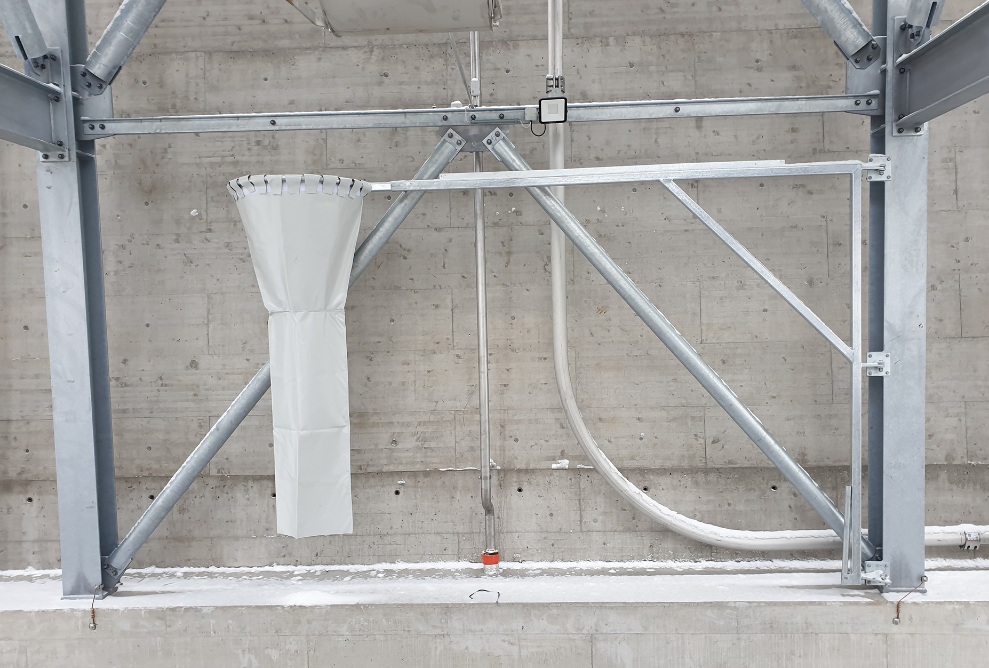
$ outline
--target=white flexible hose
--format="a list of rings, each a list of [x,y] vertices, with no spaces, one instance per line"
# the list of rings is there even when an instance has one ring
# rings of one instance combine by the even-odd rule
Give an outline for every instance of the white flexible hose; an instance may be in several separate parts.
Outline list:
[[[581,447],[595,468],[624,499],[651,519],[676,533],[700,542],[730,549],[762,551],[817,550],[835,549],[841,547],[841,538],[830,529],[766,531],[736,530],[709,524],[684,516],[652,499],[624,476],[601,450],[584,422],[575,397],[569,367],[566,304],[566,239],[561,229],[551,222],[551,257],[553,348],[555,374],[566,418]],[[925,527],[925,546],[964,546],[977,535],[980,541],[989,543],[989,526],[960,525],[949,527]],[[563,76],[562,0],[548,0],[548,74],[552,77]],[[565,168],[564,148],[567,124],[553,124],[548,127],[550,169]],[[563,202],[565,189],[555,186],[552,192]]]

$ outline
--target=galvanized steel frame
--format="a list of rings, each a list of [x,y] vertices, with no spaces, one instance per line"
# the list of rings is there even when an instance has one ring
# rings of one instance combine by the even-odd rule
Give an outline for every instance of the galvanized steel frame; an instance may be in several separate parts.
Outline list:
[[[102,566],[117,546],[113,467],[94,139],[118,135],[356,128],[395,128],[522,124],[533,120],[535,105],[465,108],[189,116],[113,119],[107,91],[100,103],[82,88],[76,98],[69,88],[83,85],[66,70],[54,84],[30,72],[27,76],[0,69],[0,100],[19,99],[27,105],[14,109],[0,105],[0,137],[47,152],[38,169],[45,262],[64,586],[66,596],[90,596],[101,587],[115,587],[124,560],[114,560],[113,575]],[[918,68],[924,59],[922,48],[914,56],[891,43],[887,49],[886,97],[878,94],[691,100],[657,100],[571,104],[569,123],[693,117],[845,112],[874,114],[872,152],[888,154],[896,166],[897,178],[872,183],[870,213],[870,350],[891,352],[896,374],[870,378],[870,477],[869,537],[881,553],[868,567],[883,574],[887,588],[912,588],[923,574],[924,319],[925,253],[918,239],[926,239],[926,130],[911,132],[897,126],[895,103],[903,85],[898,66]],[[52,55],[63,54],[78,76],[86,77],[85,65],[104,56],[87,54],[83,3],[70,0],[31,0],[45,10],[37,13]],[[894,34],[908,0],[875,0],[874,32]],[[115,46],[98,80],[110,80],[132,50],[123,34],[108,29],[103,38]],[[811,175],[834,167],[746,163],[735,166],[746,174],[776,174],[799,168]],[[592,176],[572,169],[566,178],[630,180],[643,177],[642,168],[622,168]],[[415,183],[426,177],[420,173],[415,181],[388,184],[395,189],[416,184],[399,197],[409,209],[425,191],[439,186]],[[680,177],[652,173],[669,188],[673,178],[707,178],[710,166],[681,166]],[[142,34],[163,2],[159,0],[132,0],[128,4],[144,16]],[[861,361],[854,334],[851,349],[843,349],[804,311],[800,313],[848,359]],[[75,125],[64,129],[66,140],[57,136],[55,102]],[[559,175],[532,173],[524,185],[538,190]],[[384,244],[391,232],[376,229],[365,243]],[[469,186],[469,175],[458,175],[438,187]],[[496,176],[497,185],[522,184],[517,175]],[[922,107],[903,120],[919,123],[932,104]],[[671,188],[675,196],[711,227],[704,214]],[[941,53],[951,48],[947,32],[935,41]],[[941,92],[941,99],[958,101],[968,93]],[[853,184],[852,215],[861,205]],[[52,117],[51,131],[37,120]],[[853,496],[850,500],[852,516],[858,517]],[[355,274],[368,266],[355,261]],[[233,415],[231,431],[243,416]],[[971,22],[981,32],[986,21]],[[856,24],[856,39],[866,37]]]

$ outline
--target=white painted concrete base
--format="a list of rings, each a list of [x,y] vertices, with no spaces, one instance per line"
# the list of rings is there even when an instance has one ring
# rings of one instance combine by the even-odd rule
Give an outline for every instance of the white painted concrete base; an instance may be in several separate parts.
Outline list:
[[[484,576],[479,565],[463,564],[198,570],[152,569],[132,573],[118,594],[95,603],[97,629],[91,631],[89,601],[61,601],[57,572],[0,573],[0,666],[211,666],[525,666],[795,666],[920,667],[974,663],[989,655],[989,570],[931,570],[927,594],[911,594],[902,604],[900,624],[893,624],[897,596],[883,596],[870,589],[840,588],[834,562],[770,564],[780,572],[765,573],[768,563],[734,564],[735,572],[672,563],[644,562],[633,564],[508,564],[498,577]]]

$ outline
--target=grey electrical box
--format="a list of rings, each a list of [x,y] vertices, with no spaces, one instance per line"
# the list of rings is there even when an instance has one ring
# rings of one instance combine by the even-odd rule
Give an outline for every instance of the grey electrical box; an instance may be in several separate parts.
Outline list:
[[[501,17],[500,0],[359,0],[355,2],[340,0],[286,0],[313,23],[326,29],[339,36],[348,35],[402,34],[413,33],[476,31],[491,30]]]

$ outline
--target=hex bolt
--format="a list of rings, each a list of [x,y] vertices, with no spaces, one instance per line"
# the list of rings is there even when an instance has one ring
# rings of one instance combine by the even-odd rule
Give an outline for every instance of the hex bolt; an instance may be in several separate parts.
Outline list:
[[[855,58],[854,61],[856,63],[860,63],[861,61],[861,59],[859,58]]]
[[[448,120],[448,116],[444,114],[442,117],[443,122]]]
[[[919,126],[918,126],[914,128],[914,132],[916,133],[920,133],[922,130],[923,129]]]
[[[95,125],[93,124],[89,124],[88,127],[90,130],[94,130],[95,129]]]
[[[101,123],[99,125],[99,129],[103,130],[107,129],[106,128],[105,124]]]
[[[65,155],[61,153],[57,155],[59,159],[64,159],[65,157]]]
[[[54,54],[47,56],[44,57],[49,59],[53,62],[56,62],[57,60],[56,56]]]
[[[901,31],[906,31],[908,27],[908,25],[906,22],[902,22],[904,23],[901,23],[900,28]]]
[[[42,159],[46,160],[49,159],[49,154],[45,153],[42,154]]]
[[[855,100],[854,104],[856,105],[854,106],[860,106],[861,104],[861,100]]]
[[[81,73],[81,77],[85,78],[88,76],[88,72],[84,70]]]
[[[495,136],[498,137],[502,136],[501,135],[500,129],[495,131]]]
[[[92,87],[92,83],[87,81],[85,84],[85,85],[87,88],[91,88]]]
[[[897,120],[902,120],[904,118],[904,114],[899,114],[897,118]]]
[[[674,112],[677,113],[679,113],[681,110],[682,109],[678,106],[674,108]]]
[[[878,50],[879,46],[878,45],[875,41],[872,41],[870,47],[871,45],[871,49],[876,50]]]
[[[98,89],[102,89],[104,87],[102,83],[98,83],[97,86]]]
[[[487,139],[486,142],[489,145],[493,144],[491,139]]]
[[[275,119],[271,119],[269,122],[272,126],[276,125],[276,121]]]
[[[902,127],[897,129],[897,133],[903,133],[904,131],[904,129]]]
[[[60,97],[61,96],[56,95],[52,96],[52,101],[58,103],[56,102],[60,102]]]
[[[871,55],[868,55],[866,58],[867,61],[870,62],[874,59],[873,58]]]
[[[470,118],[471,118],[472,121],[476,120],[476,115],[474,114],[472,114]]]
[[[902,67],[898,70],[900,74],[904,74],[906,71],[905,67]]]
[[[458,146],[462,145],[462,141],[458,139],[456,142],[457,147]]]
[[[867,106],[871,106],[872,105],[872,101],[873,100],[869,99],[865,101]]]
[[[60,140],[59,140],[57,141],[56,142],[57,146],[61,147],[64,146],[64,142]]]
[[[505,117],[504,113],[500,113],[499,115],[499,119],[503,120]]]

